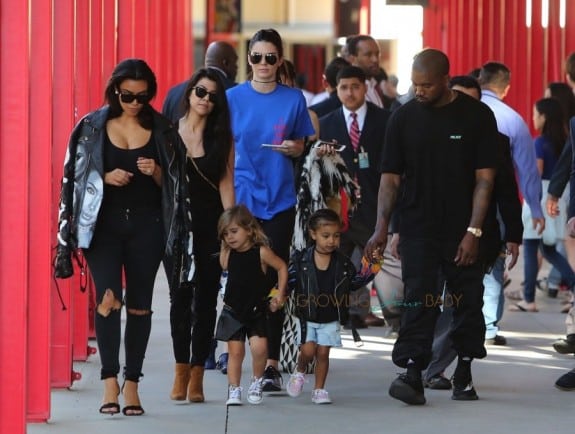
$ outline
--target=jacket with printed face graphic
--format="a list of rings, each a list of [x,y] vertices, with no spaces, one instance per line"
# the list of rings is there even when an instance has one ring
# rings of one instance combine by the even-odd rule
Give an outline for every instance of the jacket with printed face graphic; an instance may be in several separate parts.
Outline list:
[[[103,153],[106,122],[108,118],[109,106],[104,106],[81,119],[72,132],[68,145],[64,166],[59,209],[58,238],[58,249],[70,251],[76,248],[89,248],[94,233],[98,215],[103,200],[104,184],[104,158]],[[170,253],[176,239],[181,235],[184,224],[178,205],[183,186],[182,178],[184,173],[181,167],[185,162],[185,152],[175,139],[177,132],[167,119],[154,112],[152,133],[155,141],[162,171],[162,214],[166,238],[166,252]]]

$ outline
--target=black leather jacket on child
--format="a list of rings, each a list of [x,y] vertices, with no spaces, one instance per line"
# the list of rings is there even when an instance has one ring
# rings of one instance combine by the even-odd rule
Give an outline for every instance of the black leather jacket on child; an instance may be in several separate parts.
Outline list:
[[[305,321],[317,321],[317,303],[313,303],[317,298],[319,291],[314,260],[314,245],[304,250],[295,252],[290,260],[288,286],[295,304],[296,315],[302,322],[302,331]],[[338,250],[332,254],[331,260],[335,262],[335,285],[333,289],[334,300],[336,300],[340,324],[345,324],[349,316],[349,293],[358,289],[374,278],[372,273],[358,275],[350,259]]]

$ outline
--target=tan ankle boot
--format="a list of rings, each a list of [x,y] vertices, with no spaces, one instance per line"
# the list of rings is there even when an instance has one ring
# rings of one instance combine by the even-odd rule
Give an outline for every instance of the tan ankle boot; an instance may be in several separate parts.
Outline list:
[[[175,363],[175,375],[174,384],[170,396],[171,400],[182,401],[186,399],[187,389],[189,381],[190,375],[190,365],[186,363]]]
[[[203,383],[204,367],[199,365],[193,365],[190,370],[190,378],[188,386],[188,400],[191,402],[204,402]]]

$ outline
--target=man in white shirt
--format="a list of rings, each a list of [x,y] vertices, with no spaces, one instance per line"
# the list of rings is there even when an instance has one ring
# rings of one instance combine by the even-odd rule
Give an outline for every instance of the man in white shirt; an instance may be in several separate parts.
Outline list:
[[[369,35],[357,35],[348,39],[347,46],[348,59],[352,65],[360,67],[365,73],[367,78],[366,83],[367,89],[366,100],[382,108],[384,107],[383,98],[383,93],[378,82],[375,78],[380,70],[380,51],[378,43]]]

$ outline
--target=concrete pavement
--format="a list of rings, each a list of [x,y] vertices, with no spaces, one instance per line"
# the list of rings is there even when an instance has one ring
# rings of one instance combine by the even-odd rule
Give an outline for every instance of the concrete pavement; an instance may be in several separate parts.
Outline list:
[[[560,299],[549,299],[543,292],[537,292],[538,313],[506,312],[500,327],[509,344],[504,347],[488,347],[488,358],[472,362],[474,381],[480,400],[473,402],[458,402],[450,400],[450,391],[426,391],[427,405],[418,407],[410,407],[388,396],[388,387],[400,370],[391,361],[392,340],[385,338],[387,329],[373,327],[360,331],[365,345],[357,349],[349,332],[344,331],[343,348],[333,350],[327,386],[334,404],[321,406],[313,405],[310,400],[312,377],[299,398],[293,399],[283,393],[265,396],[262,405],[250,406],[245,399],[250,373],[249,360],[244,361],[242,384],[245,404],[240,407],[230,407],[226,424],[226,377],[218,371],[206,371],[205,380],[206,403],[178,405],[168,400],[173,378],[173,360],[169,327],[169,308],[167,287],[164,276],[160,271],[154,302],[153,329],[144,366],[145,376],[140,385],[140,397],[147,414],[141,417],[105,416],[98,413],[102,395],[98,355],[92,356],[87,362],[74,364],[83,377],[68,390],[53,390],[52,395],[52,416],[47,424],[28,424],[28,434],[73,434],[230,433],[344,433],[362,434],[383,432],[396,434],[403,433],[565,433],[572,429],[575,406],[575,393],[559,391],[552,385],[560,375],[575,366],[574,356],[556,354],[551,347],[552,341],[564,335],[564,316],[560,314]],[[512,275],[514,286],[522,280],[520,263]]]

